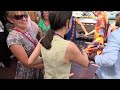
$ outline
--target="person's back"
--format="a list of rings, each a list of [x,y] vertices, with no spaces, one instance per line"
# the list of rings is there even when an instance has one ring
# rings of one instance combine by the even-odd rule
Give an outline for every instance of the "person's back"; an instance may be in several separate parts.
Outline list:
[[[64,58],[68,45],[69,45],[69,41],[67,41],[58,36],[54,36],[52,42],[51,46],[52,44],[52,46],[50,50],[45,49],[42,45],[41,47],[42,57],[43,57],[45,70],[45,78],[50,79],[62,79],[60,78],[64,79],[68,79],[69,77],[70,72],[71,64],[70,62],[66,63],[65,62],[65,56]]]
[[[81,65],[84,67],[88,67],[89,66],[89,62],[88,57],[86,52],[84,51],[81,53],[77,46],[72,42],[70,41],[64,40],[64,35],[70,30],[72,21],[71,15],[72,17],[72,11],[51,11],[50,14],[49,18],[50,22],[51,28],[41,40],[40,40],[32,54],[30,56],[28,60],[28,64],[30,65],[34,64],[40,64],[41,62],[42,61],[37,59],[40,54],[43,58],[43,60],[45,71],[45,77],[43,78],[50,79],[69,79],[70,75],[71,63],[72,61]]]

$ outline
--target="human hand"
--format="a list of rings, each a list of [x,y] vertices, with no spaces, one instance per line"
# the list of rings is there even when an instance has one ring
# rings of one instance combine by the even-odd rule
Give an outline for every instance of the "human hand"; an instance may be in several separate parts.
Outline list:
[[[85,33],[85,37],[86,35],[87,37],[91,35],[89,33]]]
[[[93,53],[90,52],[88,55],[88,59],[91,61],[95,61],[94,58],[97,54],[97,51],[93,52],[95,53],[91,52]]]
[[[94,47],[94,45],[92,45],[87,48],[86,49],[87,55],[88,53],[88,58],[90,61],[94,61],[94,58],[96,54],[97,56],[98,47]]]
[[[69,77],[71,77],[75,74],[73,73],[71,73],[70,72]]]
[[[96,47],[100,50],[103,50],[105,46],[103,45],[99,45]]]

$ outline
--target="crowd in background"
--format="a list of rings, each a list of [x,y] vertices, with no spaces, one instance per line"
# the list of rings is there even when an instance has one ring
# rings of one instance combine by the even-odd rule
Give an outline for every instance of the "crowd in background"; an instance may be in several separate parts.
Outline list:
[[[119,38],[120,30],[119,25],[120,27],[120,13],[116,14],[116,21],[114,24],[110,24],[109,21],[106,11],[93,11],[93,13],[97,18],[97,22],[95,25],[95,29],[90,32],[88,32],[83,24],[77,17],[73,16],[72,15],[72,11],[1,11],[0,14],[0,63],[2,62],[4,66],[9,68],[11,63],[12,57],[13,59],[14,57],[17,62],[16,72],[15,79],[69,79],[71,75],[73,75],[71,72],[71,66],[72,62],[74,62],[82,66],[83,67],[88,68],[91,63],[93,60],[95,64],[99,65],[99,67],[96,71],[95,75],[95,79],[119,79],[120,77],[120,42]],[[80,25],[82,28],[86,37],[90,37],[90,34],[94,33],[94,39],[88,47],[84,49],[80,50],[79,49],[76,44],[76,24]]]

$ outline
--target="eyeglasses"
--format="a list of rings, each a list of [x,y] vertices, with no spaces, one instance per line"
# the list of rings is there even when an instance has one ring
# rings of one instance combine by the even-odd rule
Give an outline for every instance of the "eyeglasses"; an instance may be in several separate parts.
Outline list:
[[[14,15],[14,17],[13,18],[17,20],[22,20],[24,18],[22,17],[28,18],[28,15],[26,14],[22,14],[24,15]]]

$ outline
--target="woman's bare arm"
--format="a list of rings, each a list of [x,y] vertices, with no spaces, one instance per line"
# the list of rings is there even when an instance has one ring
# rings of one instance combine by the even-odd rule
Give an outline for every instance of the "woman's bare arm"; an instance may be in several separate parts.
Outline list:
[[[89,66],[89,62],[88,57],[86,52],[84,51],[81,53],[77,46],[72,42],[70,42],[70,43],[67,50],[67,56],[66,57],[70,59],[68,60],[71,60],[78,64],[82,65],[84,67],[88,67]]]
[[[28,58],[28,56],[25,51],[23,47],[24,46],[13,44],[15,45],[11,45],[10,48],[10,49],[13,54],[23,65],[28,66],[27,62]]]
[[[89,35],[94,33],[95,31],[95,29],[93,30],[87,34],[89,34]]]
[[[42,57],[41,59],[39,58],[38,60],[38,58],[41,54],[41,48],[40,43],[39,41],[36,47],[30,56],[28,60],[28,64],[31,65],[42,63],[41,62]]]
[[[78,25],[80,25],[83,30],[87,36],[88,33],[85,27],[80,21],[78,18],[75,18],[75,22],[76,21]]]
[[[13,54],[17,59],[18,60],[26,67],[39,68],[43,68],[43,65],[40,63],[35,65],[31,65],[31,67],[28,63],[28,56],[23,47],[24,46],[13,44],[15,45],[11,45],[10,48],[10,49]]]

